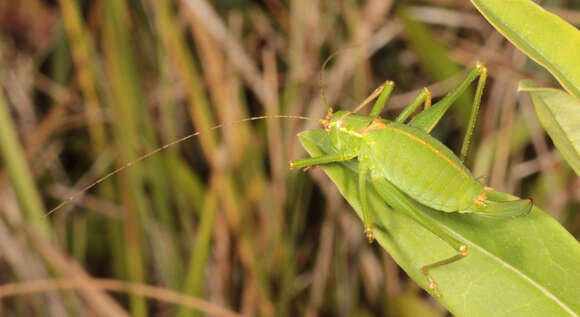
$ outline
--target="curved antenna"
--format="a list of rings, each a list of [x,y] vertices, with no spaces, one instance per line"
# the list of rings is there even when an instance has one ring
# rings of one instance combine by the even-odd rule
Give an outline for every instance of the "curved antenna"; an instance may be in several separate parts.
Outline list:
[[[132,166],[137,163],[147,159],[152,156],[173,146],[204,133],[218,129],[228,125],[233,125],[251,121],[266,119],[279,119],[283,118],[294,119],[309,120],[316,121],[316,119],[303,116],[291,115],[274,115],[270,116],[258,116],[252,117],[230,122],[222,123],[202,131],[198,131],[177,139],[143,155],[121,166],[99,178],[90,184],[85,186],[75,193],[59,203],[58,205],[47,212],[43,217],[47,217],[72,202],[76,200],[87,191],[114,175]]]
[[[324,89],[324,85],[323,76],[324,70],[329,61],[335,57],[340,53],[344,51],[362,46],[361,44],[354,44],[345,47],[336,51],[327,57],[321,66],[321,68],[319,74],[319,87],[321,91],[321,95],[324,102],[328,109],[332,109],[328,103]]]
[[[324,70],[329,61],[337,55],[341,50],[337,51],[336,51],[326,58],[322,65],[321,64],[321,68],[319,72],[319,86],[321,93],[322,98],[324,103],[327,107],[327,109],[331,109],[331,108],[327,100],[324,88],[324,83],[323,78]]]
[[[336,51],[326,58],[321,67],[319,74],[319,86],[324,104],[327,106],[327,109],[332,110],[327,100],[324,88],[324,82],[323,78],[324,70],[329,61],[337,55],[343,51],[363,46],[362,44],[354,44]],[[370,95],[353,110],[348,112],[351,114],[356,113],[376,98],[381,95],[387,83],[393,84],[391,83],[393,82],[387,81],[375,89],[371,95]]]

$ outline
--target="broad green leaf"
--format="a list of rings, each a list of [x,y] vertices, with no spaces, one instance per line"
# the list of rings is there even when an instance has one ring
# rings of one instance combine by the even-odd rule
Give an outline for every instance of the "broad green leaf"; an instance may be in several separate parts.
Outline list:
[[[558,89],[546,88],[537,88],[529,81],[522,81],[519,85],[519,91],[528,91],[532,99],[537,116],[542,125],[547,132],[562,155],[574,170],[580,177],[580,99],[574,97]]]
[[[553,219],[536,207],[527,216],[514,219],[495,220],[468,214],[443,213],[418,204],[397,190],[392,191],[393,197],[402,197],[403,204],[418,206],[423,214],[429,218],[438,231],[443,230],[469,246],[469,253],[465,259],[432,271],[433,278],[439,283],[439,289],[443,296],[438,300],[457,316],[580,316],[580,246],[574,238]],[[414,221],[406,210],[392,210],[383,199],[384,194],[377,193],[369,182],[368,189],[369,205],[378,243],[387,250],[400,266],[423,288],[427,288],[426,280],[419,270],[422,266],[456,254],[455,250],[437,236]],[[356,163],[352,161],[321,166],[360,217],[360,207]],[[299,135],[300,141],[310,154],[315,156],[333,152],[327,132],[320,130],[308,130]],[[497,200],[511,200],[513,196],[498,192],[490,192],[490,198]]]
[[[510,41],[531,58],[551,72],[565,89],[570,93],[580,98],[580,31],[575,28],[557,16],[546,11],[532,1],[528,0],[472,0],[473,3],[487,20]]]

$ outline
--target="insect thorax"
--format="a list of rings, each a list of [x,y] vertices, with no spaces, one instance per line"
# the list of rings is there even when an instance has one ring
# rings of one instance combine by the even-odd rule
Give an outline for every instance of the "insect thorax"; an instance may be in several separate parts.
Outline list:
[[[346,111],[339,111],[330,118],[329,123],[326,128],[330,135],[334,145],[338,150],[352,152],[358,152],[358,150],[362,141],[362,136],[361,131],[368,126],[372,119],[368,116],[357,115]]]

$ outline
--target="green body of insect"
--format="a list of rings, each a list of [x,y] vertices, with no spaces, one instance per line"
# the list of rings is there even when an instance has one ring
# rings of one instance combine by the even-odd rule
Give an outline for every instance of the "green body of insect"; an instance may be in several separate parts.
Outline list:
[[[412,198],[435,209],[447,212],[471,212],[482,211],[485,198],[484,186],[475,178],[457,157],[446,147],[437,140],[422,130],[400,123],[364,116],[350,115],[346,112],[339,112],[332,116],[328,125],[329,131],[333,137],[333,143],[338,151],[347,147],[364,164],[368,166],[371,180],[380,177],[384,177]]]
[[[431,107],[431,95],[427,89],[422,90],[394,121],[383,120],[378,117],[394,86],[393,82],[387,81],[359,106],[352,112],[341,111],[333,114],[331,110],[325,120],[320,120],[332,142],[333,148],[324,155],[291,161],[290,168],[309,167],[323,164],[336,163],[352,160],[358,161],[358,188],[365,227],[365,231],[370,243],[374,239],[366,194],[367,182],[371,183],[387,204],[397,206],[393,193],[400,192],[415,201],[434,209],[446,212],[476,213],[493,217],[508,217],[526,214],[532,207],[532,199],[503,202],[488,201],[486,193],[489,189],[481,184],[462,163],[466,155],[470,139],[474,126],[486,77],[486,70],[481,63],[477,63],[471,70],[463,82],[440,101]],[[478,76],[479,78],[471,116],[459,158],[450,150],[429,134],[449,107]],[[409,210],[417,222],[435,234],[457,250],[457,255],[422,267],[421,272],[426,276],[430,289],[438,296],[437,286],[428,270],[452,263],[467,256],[467,246],[442,230],[415,210]],[[47,215],[51,214],[77,198],[82,193],[100,183],[112,175],[169,147],[198,135],[196,132],[139,157],[97,180],[49,211]],[[378,95],[378,100],[368,116],[354,114],[361,108]],[[426,109],[414,117],[408,124],[404,123],[409,117],[423,102]],[[268,118],[264,116],[245,119],[237,122],[243,122]],[[308,118],[293,116],[274,116],[273,118]],[[221,125],[210,129],[218,129]]]
[[[290,161],[290,168],[305,167],[354,160],[358,160],[359,194],[366,234],[370,243],[374,239],[366,194],[366,184],[369,180],[380,193],[385,180],[412,199],[431,208],[445,212],[476,213],[486,216],[497,217],[506,217],[522,215],[530,211],[532,206],[531,199],[517,200],[506,202],[488,201],[486,191],[490,190],[474,177],[462,162],[466,155],[470,139],[474,126],[486,77],[486,69],[479,61],[472,69],[465,80],[438,103],[430,107],[430,93],[425,88],[401,113],[393,122],[378,117],[394,85],[389,80],[353,112],[341,111],[333,114],[331,110],[325,120],[320,120],[332,142],[334,148],[331,154]],[[450,106],[478,76],[479,80],[470,120],[461,153],[461,159],[445,146],[429,134],[431,130]],[[456,256],[422,267],[421,270],[428,280],[430,288],[438,295],[437,286],[429,274],[430,269],[449,264],[467,256],[467,246],[440,231],[423,218],[420,214],[416,214],[417,220],[424,226],[437,234],[455,248],[459,252]],[[379,99],[368,116],[353,114],[379,93]],[[408,125],[404,123],[421,103],[425,103],[426,109],[413,118]],[[385,198],[387,204],[391,203]]]

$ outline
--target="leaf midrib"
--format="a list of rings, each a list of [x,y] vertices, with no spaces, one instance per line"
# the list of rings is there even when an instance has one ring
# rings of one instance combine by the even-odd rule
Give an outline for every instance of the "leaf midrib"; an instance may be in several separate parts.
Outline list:
[[[424,212],[424,216],[430,219],[434,223],[438,225],[442,228],[446,230],[460,240],[467,242],[476,249],[496,262],[512,271],[526,281],[528,281],[531,285],[535,287],[561,307],[572,316],[578,317],[579,315],[574,312],[571,308],[539,283],[513,266],[491,252],[475,243],[470,239],[467,238],[450,227],[436,219],[425,213]]]

